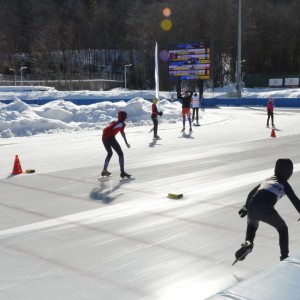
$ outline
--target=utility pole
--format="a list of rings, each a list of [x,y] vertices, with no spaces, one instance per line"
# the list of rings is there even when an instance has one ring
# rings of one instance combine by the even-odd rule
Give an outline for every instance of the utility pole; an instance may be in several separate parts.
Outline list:
[[[126,74],[127,76],[126,67],[130,67],[133,65],[131,64],[127,64],[129,65],[125,65],[124,72],[124,76],[125,88],[126,90],[127,84],[127,77]]]
[[[14,72],[14,84],[16,87],[16,70],[12,68],[9,69],[9,70]]]
[[[237,75],[237,98],[241,98],[242,97],[241,88],[241,4],[241,0],[238,0],[238,36],[237,55],[236,71]]]

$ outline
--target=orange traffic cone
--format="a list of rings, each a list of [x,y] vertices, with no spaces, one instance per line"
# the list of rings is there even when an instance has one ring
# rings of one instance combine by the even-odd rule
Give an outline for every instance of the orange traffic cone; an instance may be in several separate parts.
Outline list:
[[[275,130],[276,129],[272,128],[271,135],[271,137],[275,138],[276,137]]]
[[[15,175],[23,173],[22,169],[18,155],[16,155],[15,158],[14,165],[13,169],[12,174]]]

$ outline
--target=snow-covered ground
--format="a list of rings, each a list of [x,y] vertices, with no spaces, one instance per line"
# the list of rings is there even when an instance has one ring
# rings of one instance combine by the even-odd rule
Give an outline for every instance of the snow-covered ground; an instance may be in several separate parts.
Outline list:
[[[151,108],[151,102],[147,101],[152,99],[155,95],[155,91],[130,91],[121,89],[117,89],[107,92],[94,92],[88,91],[60,92],[52,88],[42,87],[0,87],[0,100],[15,100],[9,104],[0,103],[0,137],[5,138],[36,135],[43,133],[50,134],[62,132],[98,130],[103,128],[116,117],[118,110],[124,109],[129,113],[128,127],[146,126],[151,124],[150,114]],[[173,124],[180,121],[181,116],[181,104],[177,101],[172,101],[175,97],[175,92],[161,92],[160,95],[161,100],[160,105],[165,117],[161,118],[161,124]],[[243,96],[257,98],[279,97],[292,98],[300,98],[300,89],[249,89],[243,91]],[[100,102],[92,105],[77,105],[62,99],[107,99],[108,101]],[[212,98],[226,95],[233,87],[222,88],[214,91],[205,91],[204,98]],[[33,99],[52,99],[54,100],[41,106],[33,105],[28,105],[22,101]],[[115,99],[124,99],[115,103],[109,101]],[[208,115],[206,119],[211,121],[210,117],[215,115]]]
[[[245,220],[238,217],[237,211],[242,206],[249,191],[259,181],[272,174],[276,158],[289,156],[295,164],[294,173],[290,181],[296,193],[300,195],[300,157],[299,153],[300,109],[275,108],[276,139],[270,137],[271,129],[266,128],[266,112],[264,107],[226,107],[210,108],[201,113],[200,127],[195,127],[192,133],[181,133],[180,103],[170,101],[169,95],[161,96],[160,104],[164,114],[159,120],[159,133],[161,140],[152,140],[150,112],[150,103],[144,93],[141,91],[128,102],[104,102],[87,106],[77,106],[68,101],[57,100],[41,106],[27,105],[14,93],[16,100],[10,104],[0,104],[0,187],[1,191],[0,210],[0,263],[2,267],[0,278],[0,299],[205,299],[213,294],[278,263],[279,259],[278,237],[272,228],[262,225],[258,232],[254,250],[245,261],[232,267],[234,253],[244,238]],[[120,109],[125,109],[129,116],[126,134],[131,147],[127,150],[121,137],[117,136],[125,154],[125,169],[137,179],[127,183],[120,182],[117,155],[113,156],[109,169],[114,176],[106,182],[97,182],[106,153],[101,142],[102,128],[112,120]],[[277,208],[289,225],[291,254],[299,253],[298,214],[287,199],[283,197]],[[36,173],[11,176],[15,155],[19,155],[22,169],[34,169]],[[258,97],[278,96],[279,90],[255,92]],[[181,192],[184,196],[180,201],[167,198],[168,192]],[[295,90],[282,91],[280,97],[295,95]],[[122,91],[113,91],[118,97],[123,97]]]

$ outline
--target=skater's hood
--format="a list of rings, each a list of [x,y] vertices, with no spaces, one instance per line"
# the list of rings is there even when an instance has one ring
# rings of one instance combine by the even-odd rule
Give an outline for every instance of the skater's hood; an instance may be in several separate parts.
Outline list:
[[[282,158],[280,159],[278,159],[275,166],[275,174],[279,179],[288,180],[293,173],[293,164],[291,160],[290,159],[286,159]]]
[[[122,110],[123,111],[119,111],[118,114],[118,120],[121,121],[125,121],[127,117],[127,115],[126,111]]]

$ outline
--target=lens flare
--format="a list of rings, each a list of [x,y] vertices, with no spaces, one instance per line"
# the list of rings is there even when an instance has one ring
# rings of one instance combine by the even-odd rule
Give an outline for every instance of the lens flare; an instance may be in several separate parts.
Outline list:
[[[165,17],[170,17],[171,13],[171,12],[170,8],[166,7],[165,7],[162,12]]]
[[[160,55],[160,59],[164,61],[168,61],[169,57],[169,54],[167,50],[163,50],[162,52],[161,50],[159,57]]]
[[[171,20],[167,19],[165,19],[161,22],[161,26],[163,30],[167,31],[171,30],[172,26],[172,24]]]

